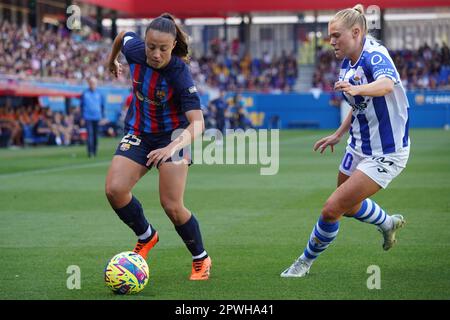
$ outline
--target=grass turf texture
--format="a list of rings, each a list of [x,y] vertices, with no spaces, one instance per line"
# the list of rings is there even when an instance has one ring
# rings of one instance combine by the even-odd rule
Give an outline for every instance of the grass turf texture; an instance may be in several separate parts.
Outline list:
[[[103,280],[103,270],[108,259],[118,252],[132,250],[136,238],[110,208],[103,191],[107,168],[118,140],[101,139],[99,157],[87,160],[85,146],[62,148],[43,147],[20,150],[0,150],[0,253],[2,265],[0,276],[0,299],[320,299],[450,299],[450,234],[447,229],[450,222],[450,132],[439,130],[412,130],[412,150],[408,167],[388,188],[373,197],[388,213],[403,213],[408,223],[399,234],[399,242],[389,253],[381,249],[382,237],[374,226],[351,219],[343,219],[338,237],[332,246],[318,258],[308,277],[301,279],[285,279],[278,276],[303,250],[324,202],[334,189],[338,166],[346,142],[341,142],[333,154],[312,153],[312,144],[330,131],[283,131],[280,135],[280,170],[276,176],[261,176],[256,165],[194,165],[190,169],[185,197],[185,205],[195,213],[200,223],[205,245],[213,260],[212,277],[208,282],[188,282],[191,265],[190,255],[159,204],[157,173],[153,170],[137,184],[134,193],[143,204],[147,218],[159,231],[160,241],[149,256],[150,280],[143,292],[132,296],[116,296],[106,287]],[[67,268],[70,264],[81,267],[81,290],[70,290],[66,288]],[[381,270],[381,290],[369,290],[366,285],[369,265],[378,265]]]

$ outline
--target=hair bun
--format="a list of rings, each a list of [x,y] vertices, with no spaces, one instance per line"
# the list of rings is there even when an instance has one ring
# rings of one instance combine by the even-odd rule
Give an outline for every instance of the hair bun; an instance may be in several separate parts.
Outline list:
[[[170,14],[169,13],[165,13],[160,16],[160,17],[174,21],[175,21],[174,17]]]
[[[363,5],[359,4],[356,5],[351,9],[355,10],[361,14],[365,15],[364,14],[364,9]]]

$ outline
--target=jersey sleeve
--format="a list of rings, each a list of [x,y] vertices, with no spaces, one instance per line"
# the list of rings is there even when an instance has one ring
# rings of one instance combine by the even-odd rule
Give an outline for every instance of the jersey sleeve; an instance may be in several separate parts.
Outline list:
[[[129,64],[146,64],[145,46],[144,42],[133,32],[128,32],[124,34],[122,46],[121,50]]]
[[[398,83],[399,80],[396,69],[392,62],[390,58],[389,58],[383,53],[378,51],[374,51],[368,55],[365,63],[367,68],[373,77],[374,81],[378,79],[386,77],[394,81],[394,83]]]
[[[175,80],[175,88],[176,92],[179,96],[179,100],[181,105],[181,109],[185,112],[192,110],[201,110],[200,98],[188,66],[185,63],[181,63],[181,66]]]

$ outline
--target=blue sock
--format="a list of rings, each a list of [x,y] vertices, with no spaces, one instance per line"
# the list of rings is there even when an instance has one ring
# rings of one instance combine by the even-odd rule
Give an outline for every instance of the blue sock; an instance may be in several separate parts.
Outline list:
[[[200,260],[204,259],[208,256],[203,246],[202,239],[198,222],[193,214],[191,218],[184,224],[180,226],[175,226],[175,229],[182,239],[191,253],[194,260]]]
[[[153,230],[144,215],[143,209],[139,201],[133,196],[131,200],[125,207],[118,209],[114,209],[117,214],[121,220],[131,228],[137,236],[143,235],[150,227],[152,231]]]
[[[392,218],[387,214],[385,212],[380,206],[371,199],[367,198],[362,202],[360,210],[352,217],[360,221],[376,225],[383,229],[385,231],[389,230],[392,226]]]
[[[303,254],[300,258],[305,261],[309,264],[312,264],[317,257],[327,248],[336,237],[339,230],[339,221],[333,223],[327,222],[326,223],[323,219],[321,215],[312,232],[309,240]]]

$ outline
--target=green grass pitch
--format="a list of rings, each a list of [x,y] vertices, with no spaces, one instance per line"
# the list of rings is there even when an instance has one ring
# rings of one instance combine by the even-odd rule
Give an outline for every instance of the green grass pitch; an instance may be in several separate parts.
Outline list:
[[[190,170],[185,198],[185,205],[196,214],[201,226],[205,246],[213,260],[212,277],[208,282],[192,282],[188,280],[191,266],[190,255],[159,204],[157,174],[153,170],[137,184],[134,192],[143,204],[147,218],[159,230],[160,241],[149,256],[150,280],[143,292],[133,296],[116,296],[106,287],[103,280],[103,270],[108,259],[118,252],[132,250],[136,240],[133,233],[122,223],[111,209],[104,195],[104,181],[108,165],[118,140],[102,138],[97,159],[87,159],[85,147],[52,148],[44,147],[19,150],[0,150],[0,281],[0,299],[231,299],[450,299],[450,132],[441,130],[411,130],[412,150],[407,168],[387,189],[378,193],[374,198],[388,213],[403,213],[408,223],[398,236],[399,242],[389,253],[381,249],[382,238],[374,226],[349,219],[343,219],[338,237],[332,246],[318,258],[308,277],[301,279],[285,279],[278,276],[303,250],[324,202],[335,187],[337,170],[345,144],[341,142],[333,154],[328,151],[323,156],[312,151],[312,144],[330,131],[282,131],[280,135],[280,170],[276,176],[261,176],[257,165],[193,165]],[[67,267],[75,264],[81,269],[81,289],[67,290]],[[380,266],[381,273],[381,289],[369,290],[366,285],[368,277],[367,268],[372,265]]]

